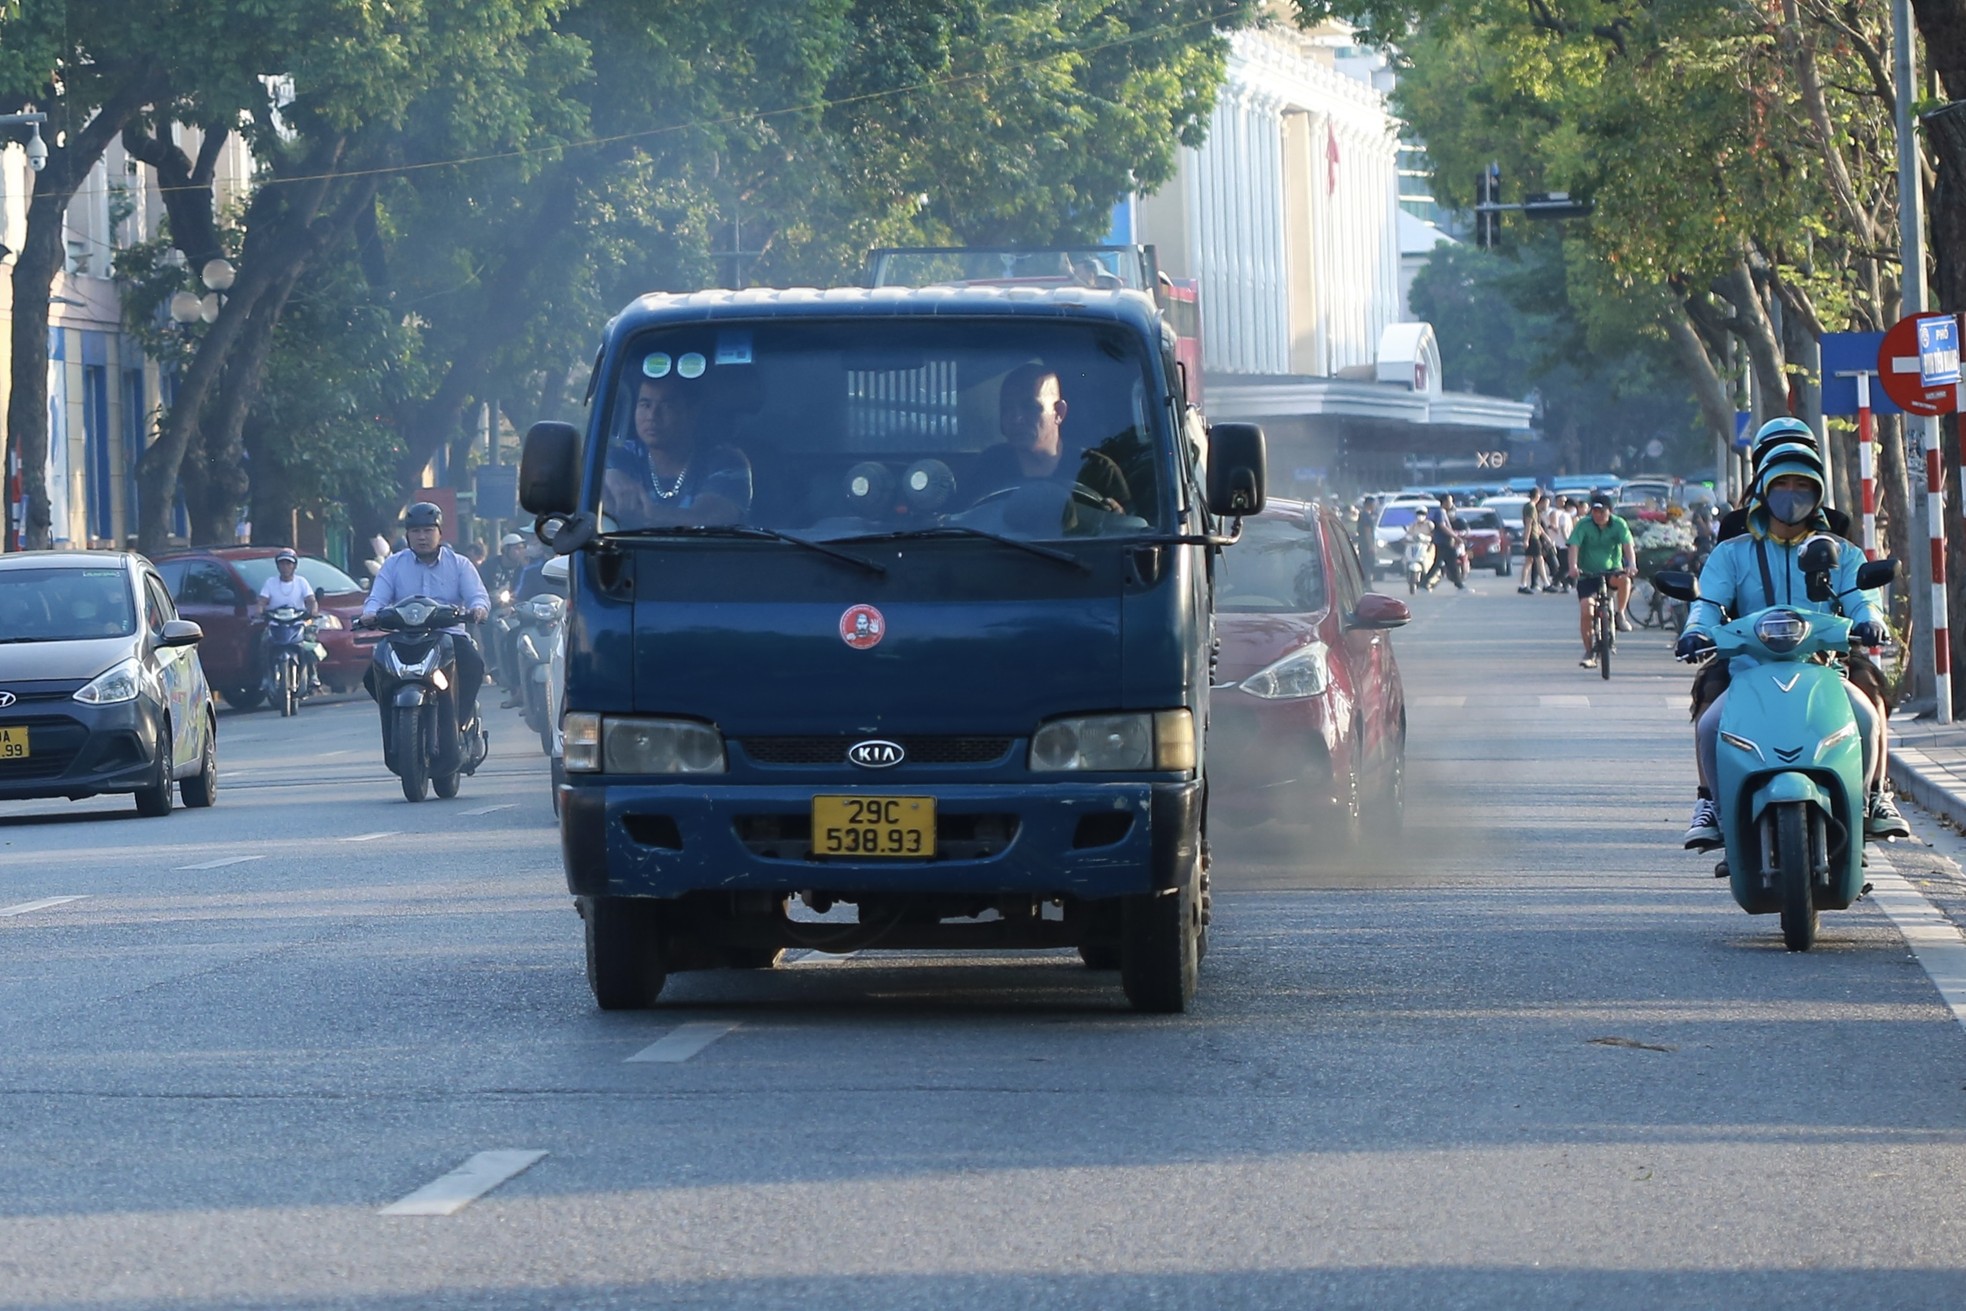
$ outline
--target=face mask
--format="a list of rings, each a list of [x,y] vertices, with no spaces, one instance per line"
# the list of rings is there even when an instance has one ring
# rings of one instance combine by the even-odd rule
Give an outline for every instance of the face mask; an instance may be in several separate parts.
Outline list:
[[[1803,523],[1815,510],[1820,499],[1818,492],[1787,489],[1778,489],[1767,492],[1766,501],[1771,514],[1775,519],[1788,524]]]

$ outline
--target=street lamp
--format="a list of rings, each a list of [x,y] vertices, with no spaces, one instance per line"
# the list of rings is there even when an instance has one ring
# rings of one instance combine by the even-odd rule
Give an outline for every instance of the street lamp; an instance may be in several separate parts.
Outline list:
[[[46,114],[41,111],[0,115],[0,127],[22,125],[31,127],[31,135],[26,147],[26,158],[31,169],[38,173],[45,168],[48,158],[48,148],[41,134],[41,126],[46,120]]]
[[[186,326],[199,321],[210,324],[216,321],[224,300],[223,293],[231,288],[236,278],[236,269],[226,258],[216,257],[206,262],[200,269],[200,280],[211,290],[202,297],[189,290],[181,290],[173,294],[169,302],[169,313],[176,322]]]

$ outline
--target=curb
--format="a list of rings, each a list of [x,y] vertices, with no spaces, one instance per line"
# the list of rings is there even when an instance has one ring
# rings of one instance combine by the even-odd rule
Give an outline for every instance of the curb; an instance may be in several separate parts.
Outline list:
[[[1966,796],[1945,782],[1946,773],[1936,766],[1917,748],[1893,742],[1888,759],[1888,771],[1895,790],[1922,808],[1957,826],[1966,827]]]

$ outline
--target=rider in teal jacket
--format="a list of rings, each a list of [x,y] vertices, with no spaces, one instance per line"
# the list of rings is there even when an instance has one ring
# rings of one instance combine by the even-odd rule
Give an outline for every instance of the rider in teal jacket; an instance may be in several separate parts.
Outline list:
[[[1693,606],[1675,654],[1694,661],[1713,646],[1712,629],[1727,621],[1775,605],[1808,611],[1837,612],[1838,601],[1811,601],[1799,558],[1807,541],[1830,530],[1823,512],[1824,484],[1820,463],[1799,453],[1769,461],[1756,481],[1746,534],[1717,544],[1703,567],[1699,582],[1701,598]],[[1865,826],[1866,837],[1908,836],[1910,830],[1881,786],[1884,770],[1883,709],[1854,685],[1844,685],[1863,736],[1866,780],[1870,791]],[[1699,795],[1684,845],[1703,850],[1721,845],[1719,819],[1710,788],[1715,775],[1719,724],[1726,694],[1722,693],[1699,717],[1696,728],[1696,758],[1700,779]],[[1884,636],[1884,617],[1872,596],[1856,587],[1861,555],[1845,543],[1829,579],[1859,645],[1877,646]],[[1759,661],[1744,654],[1730,660],[1729,673],[1753,667]]]

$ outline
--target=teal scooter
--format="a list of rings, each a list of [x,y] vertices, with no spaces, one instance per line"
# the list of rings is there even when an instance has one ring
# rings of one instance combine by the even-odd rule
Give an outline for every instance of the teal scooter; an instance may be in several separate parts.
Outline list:
[[[1761,663],[1733,676],[1722,711],[1714,788],[1732,896],[1749,914],[1779,914],[1784,942],[1790,951],[1807,951],[1815,942],[1819,911],[1846,909],[1869,889],[1863,879],[1866,794],[1860,725],[1850,708],[1841,667],[1850,646],[1851,621],[1839,615],[1775,606],[1734,619],[1713,631],[1715,660],[1750,655]],[[1806,546],[1801,562],[1813,599],[1832,599],[1830,576],[1840,547],[1824,536]],[[1658,591],[1689,603],[1699,599],[1698,581],[1690,572],[1664,571],[1653,578]],[[1896,574],[1897,562],[1890,559],[1863,564],[1856,575],[1859,591],[1885,586]]]

